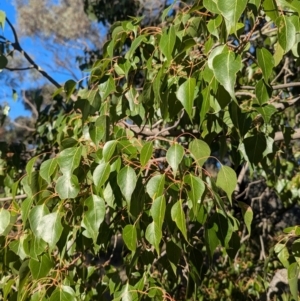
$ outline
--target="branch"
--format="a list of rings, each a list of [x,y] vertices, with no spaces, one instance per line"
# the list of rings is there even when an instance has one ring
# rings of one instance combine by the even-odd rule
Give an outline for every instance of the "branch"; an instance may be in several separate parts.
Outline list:
[[[275,85],[271,86],[273,90],[277,90],[282,89],[289,88],[297,86],[300,86],[300,82],[290,82],[290,83]],[[253,86],[241,86],[238,88],[245,90],[255,90],[255,87]]]
[[[33,60],[22,48],[19,42],[19,40],[16,31],[14,27],[7,17],[6,16],[6,21],[10,27],[13,33],[14,38],[15,42],[11,44],[14,48],[16,50],[23,54],[23,55],[26,59],[32,66],[35,69],[44,77],[48,79],[52,84],[58,88],[61,88],[61,85],[54,79],[45,71],[33,61]]]
[[[21,194],[23,195],[18,195],[14,197],[13,196],[0,198],[0,202],[4,202],[11,201],[15,199],[16,200],[20,199],[24,199],[27,198],[27,194]]]
[[[36,130],[36,129],[28,127],[29,126],[23,125],[22,125],[14,121],[11,121],[11,123],[17,127],[22,128],[28,130],[26,131],[35,132]]]
[[[3,68],[7,70],[10,71],[24,71],[32,69],[35,69],[34,66],[29,66],[27,67],[16,68],[8,67]]]
[[[24,90],[22,90],[22,96],[24,101],[31,109],[36,118],[37,118],[39,114],[36,108],[30,101],[26,96],[26,94]]]
[[[280,141],[284,140],[284,136],[282,131],[280,132],[276,132],[275,134],[274,141]],[[300,139],[300,129],[294,129],[295,133],[292,135],[291,140],[293,140]]]

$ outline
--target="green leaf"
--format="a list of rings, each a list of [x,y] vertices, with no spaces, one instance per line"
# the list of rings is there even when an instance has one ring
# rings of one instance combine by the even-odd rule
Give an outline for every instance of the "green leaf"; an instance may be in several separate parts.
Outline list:
[[[257,48],[256,51],[257,59],[259,66],[261,69],[266,83],[268,83],[269,79],[272,74],[273,69],[275,65],[275,62],[273,57],[271,53],[265,48]]]
[[[7,66],[8,62],[7,58],[5,58],[7,57],[1,54],[0,57],[0,70],[5,68]]]
[[[265,84],[264,80],[262,79],[260,80],[259,80],[255,87],[255,93],[257,98],[260,105],[262,105],[268,102],[271,96],[272,92],[271,88]]]
[[[165,175],[164,174],[160,174],[152,177],[151,178],[148,182],[146,186],[146,190],[149,195],[152,199],[155,199],[160,196],[164,193],[165,177]]]
[[[290,289],[292,295],[295,300],[298,300],[298,291],[299,293],[298,284],[299,267],[296,261],[295,263],[291,263],[288,268],[288,281]]]
[[[135,188],[137,180],[137,177],[134,170],[129,166],[125,166],[125,167],[121,169],[117,176],[117,182],[126,201],[130,204],[132,194]]]
[[[160,39],[159,46],[159,47],[161,51],[167,59],[167,61],[171,61],[173,57],[172,54],[173,50],[176,40],[176,33],[175,28],[174,26],[170,26],[168,32],[165,29]]]
[[[0,10],[0,25],[2,29],[3,31],[5,26],[6,15],[5,11]]]
[[[98,86],[100,95],[103,102],[104,101],[105,101],[108,96],[113,92],[115,92],[116,89],[115,82],[112,76],[110,76],[107,81],[106,81]]]
[[[237,177],[235,172],[232,168],[223,165],[220,169],[218,173],[217,178],[216,185],[226,192],[227,195],[230,201],[231,203],[232,201],[232,194],[236,187],[237,183]]]
[[[81,159],[82,147],[71,147],[73,148],[68,148],[62,151],[57,158],[57,161],[60,167],[61,172],[66,175],[71,175],[74,170],[78,167]]]
[[[152,142],[148,142],[144,144],[141,150],[140,159],[141,165],[144,167],[148,162],[152,156],[153,150],[153,146]]]
[[[1,208],[0,211],[0,235],[2,235],[5,231],[8,226],[9,226],[10,222],[10,212],[8,210]]]
[[[200,202],[201,200],[201,198],[205,190],[205,185],[203,181],[198,177],[195,176],[191,174],[184,176],[184,183],[190,186],[186,189],[189,198],[192,202],[193,206],[192,208],[195,216],[197,216]]]
[[[211,151],[208,145],[208,144],[203,141],[198,139],[194,139],[189,145],[189,150],[196,163],[199,167],[202,167],[205,162],[206,162],[210,155]]]
[[[268,17],[270,17],[273,22],[275,22],[278,17],[279,17],[279,13],[276,2],[275,0],[266,0],[262,1],[264,11]]]
[[[63,229],[61,222],[61,217],[59,213],[60,212],[53,212],[42,217],[42,218],[39,225],[38,224],[37,230],[40,236],[43,240],[49,244],[50,249],[53,249],[60,238],[60,237],[62,233]]]
[[[275,253],[277,254],[278,258],[282,264],[287,270],[289,266],[290,265],[289,260],[290,255],[288,250],[285,244],[279,243],[277,243],[274,248]]]
[[[176,93],[176,95],[177,99],[181,102],[185,110],[188,114],[191,120],[192,120],[193,116],[192,117],[193,109],[193,105],[195,97],[196,79],[194,78],[188,78],[184,83],[180,85]]]
[[[40,173],[39,173],[42,178],[49,184],[51,184],[51,177],[53,174],[57,166],[57,158],[53,158],[47,160],[42,163],[40,169]]]
[[[125,243],[127,247],[130,251],[135,252],[137,244],[137,233],[135,225],[131,225],[129,224],[124,227],[123,232],[122,238],[123,238]]]
[[[229,93],[233,100],[236,100],[234,88],[236,81],[236,73],[242,68],[242,64],[240,55],[237,55],[230,51],[227,51],[227,52],[219,54],[218,55],[214,57],[212,64],[214,74],[216,78],[223,86],[228,93]]]
[[[270,120],[273,114],[274,114],[278,111],[277,110],[273,105],[264,105],[266,106],[256,107],[255,106],[255,110],[261,114],[263,119],[264,119],[265,123],[269,123]]]
[[[19,256],[21,260],[23,260],[27,257],[28,257],[29,250],[28,247],[28,240],[27,240],[25,235],[22,235],[20,239],[12,241],[9,245],[9,247],[13,252]]]
[[[33,279],[36,280],[43,278],[47,276],[51,269],[54,265],[51,259],[48,254],[43,254],[39,259],[38,261],[33,259],[30,259],[29,264],[29,266]]]
[[[83,219],[80,225],[86,229],[86,231],[85,235],[88,237],[93,239],[94,244],[96,244],[100,226],[104,220],[105,216],[105,203],[103,199],[95,195],[92,195],[85,200],[84,205],[84,212]]]
[[[72,294],[71,295],[70,290],[63,289],[63,287],[61,288],[57,288],[53,291],[49,300],[50,301],[76,301],[77,299],[74,292],[74,294]],[[73,291],[72,288],[71,289],[70,287],[71,291]]]
[[[210,257],[211,259],[213,256],[214,252],[220,243],[217,234],[218,228],[217,224],[214,223],[210,228],[206,227],[205,230],[205,242],[207,246]]]
[[[74,92],[76,88],[77,83],[73,80],[68,80],[64,85],[64,90],[66,94],[67,99],[67,101],[70,97]]]
[[[232,33],[236,33],[239,28],[238,25],[239,20],[245,9],[247,5],[248,0],[232,0],[228,1],[222,0],[215,0],[218,9],[221,13],[225,20],[228,33],[228,34]]]
[[[109,163],[102,161],[96,168],[93,173],[93,180],[97,190],[99,192],[101,187],[103,186],[109,177],[110,173],[110,167]]]
[[[32,208],[30,212],[29,213],[29,221],[31,228],[32,231],[35,236],[35,237],[40,238],[42,237],[41,229],[40,226],[45,215],[49,214],[49,210],[48,207],[43,204],[44,205],[38,205]]]
[[[133,41],[130,47],[128,52],[126,53],[125,58],[128,59],[132,59],[134,54],[136,50],[145,39],[146,39],[144,35],[140,35],[142,36],[139,36],[135,39]]]
[[[265,134],[256,134],[255,136],[247,137],[244,141],[244,145],[245,151],[249,160],[251,164],[257,164],[262,160],[264,151],[265,151],[267,145],[266,143],[266,139],[264,135]]]
[[[285,54],[286,53],[287,53],[293,46],[295,42],[296,32],[296,30],[293,23],[288,16],[282,16],[277,18],[276,23],[276,24],[278,28],[278,41],[280,45],[283,49]]]
[[[222,22],[222,17],[223,16],[219,15],[218,16],[212,19],[211,18],[207,24],[207,28],[209,32],[217,38],[219,38],[219,36],[218,29]],[[211,2],[213,3],[212,0]]]
[[[182,200],[179,200],[172,206],[171,211],[171,217],[172,219],[176,224],[178,228],[181,232],[186,240],[187,242],[187,237],[186,220],[185,215],[183,209],[183,204]]]
[[[145,237],[150,244],[153,245],[156,250],[158,254],[160,254],[160,250],[159,245],[162,238],[162,234],[161,230],[157,224],[153,221],[152,223],[148,225],[145,233]]]
[[[103,148],[103,157],[106,163],[107,162],[108,162],[114,153],[116,147],[118,143],[118,142],[114,140],[106,142]]]
[[[161,229],[163,224],[165,215],[166,207],[166,201],[164,196],[161,196],[153,200],[152,205],[150,211],[152,217],[155,224],[156,223],[158,225],[159,229]]]
[[[56,186],[55,187],[56,191],[61,199],[75,198],[78,194],[80,190],[80,187],[78,182],[78,178],[74,175],[68,176],[70,175],[61,175],[57,180]]]
[[[105,141],[106,139],[107,128],[108,120],[107,121],[108,117],[109,116],[103,115],[99,117],[98,117],[95,122],[94,124],[90,124],[89,133],[92,140],[95,144],[97,146],[98,146],[100,141],[103,140]]]
[[[173,144],[167,151],[166,155],[166,159],[169,164],[171,167],[171,169],[172,167],[174,178],[177,172],[178,168],[178,167],[183,158],[184,154],[184,149],[181,145],[176,143],[177,144]]]
[[[251,226],[253,218],[253,212],[251,207],[245,203],[243,202],[238,202],[240,208],[241,208],[245,224],[247,228],[249,235],[251,235]]]

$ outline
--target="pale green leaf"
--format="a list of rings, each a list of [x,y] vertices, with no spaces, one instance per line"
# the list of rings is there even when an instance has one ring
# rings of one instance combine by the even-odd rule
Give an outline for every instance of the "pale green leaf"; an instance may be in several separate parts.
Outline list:
[[[137,234],[136,227],[137,226],[128,224],[128,225],[125,226],[123,230],[123,234],[122,237],[127,247],[130,251],[135,252],[137,244]]]
[[[109,177],[110,173],[110,167],[109,163],[102,161],[95,169],[93,173],[93,180],[95,185],[97,189],[98,192],[100,189],[105,183]]]
[[[260,80],[259,80],[255,87],[255,93],[257,98],[260,105],[262,105],[268,102],[271,96],[272,92],[271,88],[265,84],[264,80],[262,79]]]
[[[226,192],[227,195],[230,201],[231,203],[232,201],[232,194],[236,187],[237,183],[237,178],[236,174],[234,170],[228,166],[224,166],[224,164],[220,169],[218,173],[217,178],[216,185]]]
[[[74,175],[68,176],[70,175],[61,175],[57,180],[56,186],[55,187],[56,191],[61,199],[75,198],[78,194],[80,190],[80,187],[78,182],[78,178]]]
[[[57,158],[57,161],[59,165],[60,169],[62,173],[68,175],[66,174],[71,175],[74,170],[78,167],[81,159],[81,155],[82,149],[81,147],[75,147],[71,148],[68,148],[62,151]]]
[[[197,216],[198,211],[201,198],[205,190],[205,185],[203,181],[198,177],[195,176],[191,174],[189,174],[184,177],[184,183],[189,185],[187,186],[190,186],[186,188],[189,199],[191,200],[193,205],[192,209],[194,213],[195,216]]]
[[[107,162],[108,162],[114,153],[115,150],[118,143],[117,141],[113,140],[112,141],[108,141],[107,144],[106,142],[103,148],[103,157],[106,163]]]
[[[40,169],[40,173],[39,173],[42,178],[49,184],[51,184],[51,177],[53,174],[57,166],[57,158],[53,158],[47,160],[42,163]]]
[[[147,164],[151,157],[153,152],[153,146],[152,142],[148,142],[144,144],[141,150],[140,159],[141,165],[144,166]]]
[[[264,11],[268,17],[270,17],[273,22],[275,22],[278,17],[279,17],[279,13],[276,2],[275,0],[264,0],[263,3],[263,7]]]
[[[146,230],[145,237],[150,244],[153,245],[156,250],[158,254],[160,254],[160,250],[159,245],[162,238],[162,234],[161,230],[157,224],[153,221],[152,223],[148,225]]]
[[[152,199],[155,199],[160,196],[164,193],[165,177],[165,175],[164,174],[160,174],[152,177],[151,178],[148,182],[146,186],[146,190],[149,195]]]
[[[202,167],[205,162],[206,162],[210,155],[211,151],[207,143],[203,141],[198,139],[194,139],[189,145],[189,150],[197,165],[201,167]]]
[[[61,234],[62,234],[63,228],[61,222],[61,217],[59,213],[60,212],[53,212],[42,217],[42,218],[39,225],[38,224],[37,230],[40,236],[44,241],[48,243],[50,248],[53,249],[60,238]]]
[[[50,297],[49,301],[75,301],[77,300],[75,295],[71,295],[70,293],[65,291],[60,288],[56,288],[52,293]]]
[[[31,228],[32,231],[35,236],[35,237],[40,238],[42,237],[41,228],[38,226],[40,226],[43,219],[48,213],[49,215],[49,211],[48,207],[43,204],[44,205],[38,205],[32,208],[30,212],[29,213],[29,217],[28,217]]]
[[[183,158],[184,154],[184,149],[181,145],[176,143],[177,144],[173,144],[167,151],[166,156],[167,161],[171,167],[173,171],[173,175],[175,176],[177,172],[179,164],[180,164]]]
[[[5,11],[0,10],[0,25],[2,29],[3,31],[5,26],[6,15]]]
[[[192,121],[193,105],[195,97],[196,85],[196,79],[194,78],[188,78],[184,83],[180,85],[176,93],[176,95],[177,99],[181,102],[185,110],[188,114]]]
[[[288,281],[291,293],[294,299],[295,300],[299,300],[298,293],[299,293],[298,282],[299,271],[299,267],[297,262],[294,262],[290,264],[288,268]]]
[[[273,105],[266,105],[259,107],[255,107],[255,110],[259,113],[260,113],[265,122],[265,123],[269,123],[270,120],[273,114],[274,114],[278,111],[277,110]]]
[[[103,102],[104,101],[105,101],[108,96],[113,92],[115,92],[116,89],[115,82],[112,76],[111,76],[103,83],[102,83],[98,86],[100,95]]]
[[[0,211],[0,235],[2,235],[5,231],[8,226],[9,226],[10,222],[10,212],[8,210],[1,208]]]
[[[186,220],[185,215],[183,209],[183,204],[182,200],[179,200],[172,206],[171,211],[171,217],[174,222],[175,222],[178,228],[181,232],[186,240],[187,242],[187,235]]]
[[[103,199],[98,196],[94,195],[92,195],[85,200],[84,205],[84,209],[85,209],[82,222],[81,221],[81,226],[85,228],[87,236],[93,239],[94,244],[96,244],[97,239],[99,232],[99,228],[103,221],[104,221],[105,215],[105,203]]]
[[[128,203],[130,203],[132,194],[135,188],[137,180],[137,177],[135,171],[129,166],[125,166],[125,167],[121,169],[117,176],[117,182],[125,199]]]

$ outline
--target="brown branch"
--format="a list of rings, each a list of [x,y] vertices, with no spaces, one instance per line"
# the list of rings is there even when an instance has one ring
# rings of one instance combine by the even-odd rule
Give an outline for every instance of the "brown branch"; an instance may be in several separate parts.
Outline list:
[[[18,195],[14,197],[13,196],[0,198],[0,202],[4,202],[11,201],[15,199],[16,200],[20,199],[24,199],[27,198],[27,194],[21,194],[23,195]]]
[[[300,86],[300,82],[290,82],[290,83],[275,85],[271,86],[273,90],[277,90],[282,89],[289,88],[297,86]],[[238,88],[245,90],[255,90],[255,87],[253,86],[241,86]]]

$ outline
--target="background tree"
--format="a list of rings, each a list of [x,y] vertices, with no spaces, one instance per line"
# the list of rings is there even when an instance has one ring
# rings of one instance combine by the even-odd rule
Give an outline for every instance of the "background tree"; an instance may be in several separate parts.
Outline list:
[[[98,59],[91,68],[88,83],[69,80],[63,86],[36,65],[26,52],[25,59],[57,88],[52,104],[37,110],[34,156],[29,160],[21,160],[5,143],[1,144],[1,181],[0,238],[3,266],[0,275],[3,300],[207,300],[257,300],[274,297],[274,270],[284,267],[290,290],[282,299],[298,299],[299,231],[295,214],[299,196],[299,147],[294,141],[300,137],[298,126],[298,62],[299,1],[197,1],[175,12],[172,6],[163,11],[161,25],[145,27],[139,17],[115,23],[110,29],[110,39],[105,43]],[[3,51],[1,58],[3,68],[7,67],[5,58],[9,52]],[[16,33],[16,50],[22,52]],[[288,226],[281,237],[275,232]],[[5,22],[2,12],[1,24]],[[272,285],[268,292],[269,281]]]

